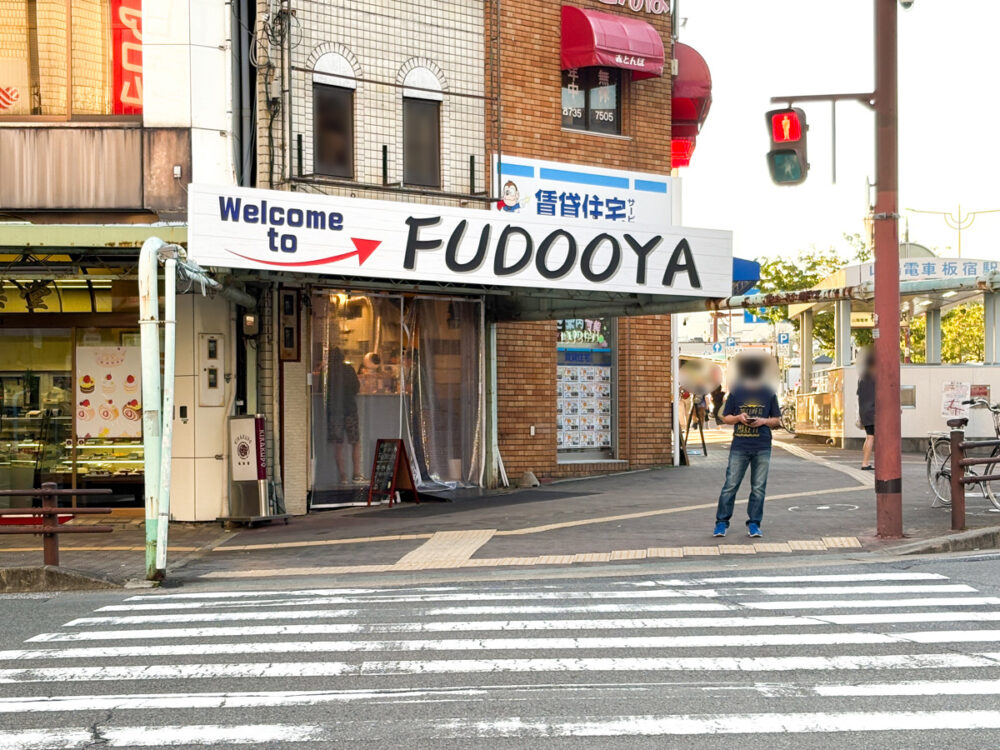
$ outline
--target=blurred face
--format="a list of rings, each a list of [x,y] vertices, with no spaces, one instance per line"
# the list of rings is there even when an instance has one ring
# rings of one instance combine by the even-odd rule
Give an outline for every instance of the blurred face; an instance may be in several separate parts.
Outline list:
[[[765,355],[746,355],[737,358],[731,362],[730,369],[732,380],[730,387],[736,386],[751,387],[769,386],[776,378],[777,373],[776,366],[773,359]]]

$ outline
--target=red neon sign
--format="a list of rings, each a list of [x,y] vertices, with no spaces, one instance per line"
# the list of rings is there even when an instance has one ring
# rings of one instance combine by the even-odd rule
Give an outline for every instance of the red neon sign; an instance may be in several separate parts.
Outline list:
[[[801,123],[798,113],[794,109],[790,110],[782,110],[771,115],[772,136],[772,140],[776,143],[800,141],[802,132]]]
[[[130,115],[142,113],[142,75],[143,71],[142,52],[142,0],[111,0],[112,37],[113,55],[113,75],[112,86],[113,114]]]

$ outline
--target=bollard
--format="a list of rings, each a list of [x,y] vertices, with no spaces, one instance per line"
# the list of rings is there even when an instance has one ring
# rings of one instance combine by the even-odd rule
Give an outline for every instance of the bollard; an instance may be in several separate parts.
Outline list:
[[[951,453],[950,457],[951,469],[950,481],[951,485],[951,510],[952,530],[958,531],[965,529],[965,486],[962,480],[964,473],[964,467],[960,464],[963,454],[961,446],[964,436],[964,430],[953,428],[950,434]]]
[[[56,514],[42,516],[41,524],[43,531],[43,556],[44,564],[48,566],[59,566],[59,546],[57,530],[59,522]],[[42,494],[42,509],[56,508],[57,504],[54,494]],[[47,482],[41,485],[41,493],[57,489],[57,483]]]

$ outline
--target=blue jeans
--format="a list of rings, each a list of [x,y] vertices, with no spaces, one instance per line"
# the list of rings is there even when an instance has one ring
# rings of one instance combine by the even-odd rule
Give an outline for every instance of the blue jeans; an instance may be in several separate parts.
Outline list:
[[[769,449],[755,452],[747,452],[731,450],[724,485],[719,497],[716,521],[728,524],[733,514],[736,495],[749,466],[751,474],[751,488],[748,507],[748,523],[761,523],[762,519],[768,471],[771,453]]]

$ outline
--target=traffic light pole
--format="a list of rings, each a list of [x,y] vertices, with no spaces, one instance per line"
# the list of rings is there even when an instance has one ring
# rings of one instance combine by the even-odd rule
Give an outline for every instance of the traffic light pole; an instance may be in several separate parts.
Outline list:
[[[773,104],[786,102],[788,107],[800,102],[856,100],[871,107],[876,115],[876,196],[874,212],[874,255],[875,259],[874,310],[875,323],[873,331],[876,366],[876,425],[875,483],[877,532],[881,538],[900,538],[902,534],[900,365],[900,301],[898,223],[897,0],[874,0],[875,17],[874,32],[876,93],[822,94],[771,97]]]
[[[898,222],[897,14],[897,0],[875,0],[875,37],[876,191],[874,218],[875,289],[874,294],[875,325],[873,331],[875,355],[876,395],[875,431],[876,435],[875,484],[878,535],[883,538],[898,538],[902,536],[900,361],[900,308]]]

